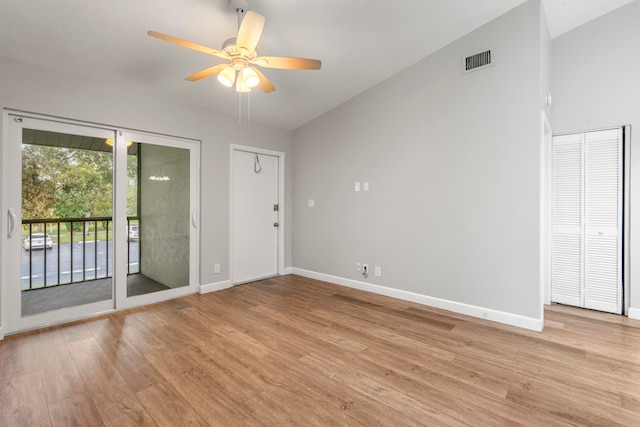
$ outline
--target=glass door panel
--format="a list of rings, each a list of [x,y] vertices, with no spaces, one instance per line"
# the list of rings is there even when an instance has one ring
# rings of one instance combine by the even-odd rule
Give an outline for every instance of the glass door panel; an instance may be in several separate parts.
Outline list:
[[[195,291],[196,276],[195,271],[194,245],[196,241],[195,228],[196,147],[187,141],[152,135],[128,134],[125,138],[131,142],[135,155],[129,154],[127,161],[128,177],[127,226],[127,260],[126,295],[129,300],[152,301]]]
[[[20,116],[10,116],[8,148],[4,151],[11,181],[6,187],[8,209],[13,216],[13,229],[5,245],[9,269],[3,276],[3,285],[10,302],[11,329],[21,330],[114,308],[114,284],[112,276],[113,256],[113,159],[112,148],[106,141],[114,136],[114,132],[103,129]]]

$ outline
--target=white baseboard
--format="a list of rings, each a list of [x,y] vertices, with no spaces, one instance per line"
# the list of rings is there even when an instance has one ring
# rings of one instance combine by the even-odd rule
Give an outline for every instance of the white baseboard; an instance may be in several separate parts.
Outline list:
[[[293,274],[292,272],[293,268],[292,267],[288,267],[283,269],[281,275],[288,275]]]
[[[631,306],[628,310],[628,317],[632,319],[639,320],[640,320],[640,308],[631,308]]]
[[[198,286],[197,293],[202,294],[218,291],[232,287],[232,284],[230,280],[226,280],[218,282],[215,283],[202,285]]]
[[[0,327],[0,341],[4,339],[4,327]]]
[[[296,268],[292,268],[292,274],[296,274],[301,276],[323,281],[386,296],[417,303],[461,314],[540,332],[543,328],[544,322],[542,318],[538,319],[467,304],[454,301],[431,297],[424,295],[354,280]]]

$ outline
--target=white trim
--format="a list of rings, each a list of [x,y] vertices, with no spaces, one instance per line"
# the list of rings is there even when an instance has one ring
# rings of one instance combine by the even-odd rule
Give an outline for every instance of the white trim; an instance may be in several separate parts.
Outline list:
[[[268,155],[278,158],[278,198],[279,210],[278,221],[279,225],[278,232],[278,256],[277,274],[284,275],[284,267],[285,241],[284,230],[286,226],[285,217],[286,206],[285,193],[285,153],[283,152],[254,147],[235,144],[230,144],[229,193],[230,194],[229,201],[229,252],[230,256],[229,263],[229,280],[233,286],[234,281],[233,274],[233,220],[234,216],[233,211],[233,155],[234,151],[240,151],[252,153]]]
[[[624,130],[623,149],[623,179],[624,183],[623,190],[623,231],[623,269],[622,273],[624,282],[623,295],[624,300],[623,313],[631,317],[630,313],[631,287],[631,269],[630,244],[631,238],[630,234],[631,202],[631,195],[630,191],[631,183],[631,125],[622,126]],[[640,319],[640,313],[635,313],[639,316],[634,318]]]
[[[297,268],[292,268],[292,274],[294,274],[351,288],[357,289],[377,294],[417,303],[461,314],[540,332],[542,331],[544,322],[542,317],[538,319],[467,304],[396,289],[320,273]]]
[[[288,275],[293,274],[292,269],[293,271],[293,267],[288,267],[284,268],[282,273],[280,274],[283,275]]]
[[[218,291],[230,288],[232,287],[232,281],[228,280],[218,282],[209,284],[199,285],[197,291],[198,294],[204,294]]]
[[[8,231],[6,227],[5,220],[9,206],[5,189],[8,177],[8,172],[5,166],[5,157],[9,139],[9,111],[4,109],[2,115],[2,131],[0,143],[0,188],[2,189],[0,196],[0,284],[0,335],[3,339],[6,328],[8,316],[8,312],[7,293],[4,291],[5,287],[6,273],[5,275],[7,261],[4,256],[8,240],[4,237]]]
[[[551,164],[552,128],[545,111],[542,111],[541,159],[540,172],[540,279],[540,287],[541,313],[542,319],[544,316],[544,305],[551,305],[551,194]]]
[[[630,307],[628,311],[628,317],[631,319],[640,320],[640,308],[634,308]]]

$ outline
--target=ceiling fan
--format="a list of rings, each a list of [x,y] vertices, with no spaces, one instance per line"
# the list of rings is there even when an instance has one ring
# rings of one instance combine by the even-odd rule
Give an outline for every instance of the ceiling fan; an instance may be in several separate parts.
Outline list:
[[[274,91],[275,87],[257,67],[299,70],[316,70],[321,68],[321,61],[315,59],[267,56],[258,56],[256,48],[264,27],[265,18],[261,15],[248,9],[248,0],[229,0],[230,8],[238,15],[238,36],[224,41],[221,51],[188,41],[154,31],[148,31],[147,35],[163,40],[225,60],[225,63],[209,67],[185,78],[189,81],[197,81],[210,76],[216,75],[221,84],[227,87],[235,86],[237,92],[250,92],[252,88],[257,87],[266,93]]]

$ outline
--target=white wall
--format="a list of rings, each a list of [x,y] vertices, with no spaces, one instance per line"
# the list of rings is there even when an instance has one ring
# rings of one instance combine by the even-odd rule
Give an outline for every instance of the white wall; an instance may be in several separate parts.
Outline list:
[[[294,271],[380,292],[532,328],[540,328],[542,316],[539,281],[540,161],[540,97],[543,90],[540,3],[531,0],[294,132],[293,243]],[[488,48],[494,51],[495,67],[462,75],[461,57]],[[354,270],[356,261],[382,266],[383,277],[364,278]],[[369,192],[354,192],[355,181],[371,183]],[[307,208],[307,199],[315,199],[316,208]]]
[[[552,58],[553,68],[552,89],[554,101],[552,108],[552,120],[554,133],[563,133],[590,130],[631,124],[633,131],[640,127],[640,109],[637,104],[640,99],[640,82],[638,78],[640,58],[637,54],[640,38],[640,1],[636,1],[554,39],[552,43]],[[630,288],[631,305],[630,316],[640,318],[640,280],[634,277],[636,271],[640,271],[640,257],[635,249],[640,243],[640,229],[633,224],[640,214],[640,174],[640,154],[633,148],[637,142],[632,134],[631,158],[629,162],[631,169],[630,197],[631,201],[630,252],[631,261]]]
[[[151,97],[128,90],[109,86],[93,81],[46,70],[0,58],[0,107],[126,128],[201,140],[201,230],[200,283],[204,285],[214,283],[223,282],[229,279],[229,145],[233,143],[285,152],[287,161],[287,171],[291,170],[291,132],[268,127],[254,123],[238,127],[237,116],[226,117],[211,111],[177,103],[167,99]],[[285,211],[285,266],[291,266],[291,208]],[[291,198],[291,181],[288,174],[285,184],[285,198]],[[223,266],[221,274],[214,274],[213,263],[219,263]],[[5,144],[4,123],[0,123],[0,134]],[[2,214],[0,224],[5,231],[6,215]],[[4,180],[1,186],[11,185],[11,181]]]

